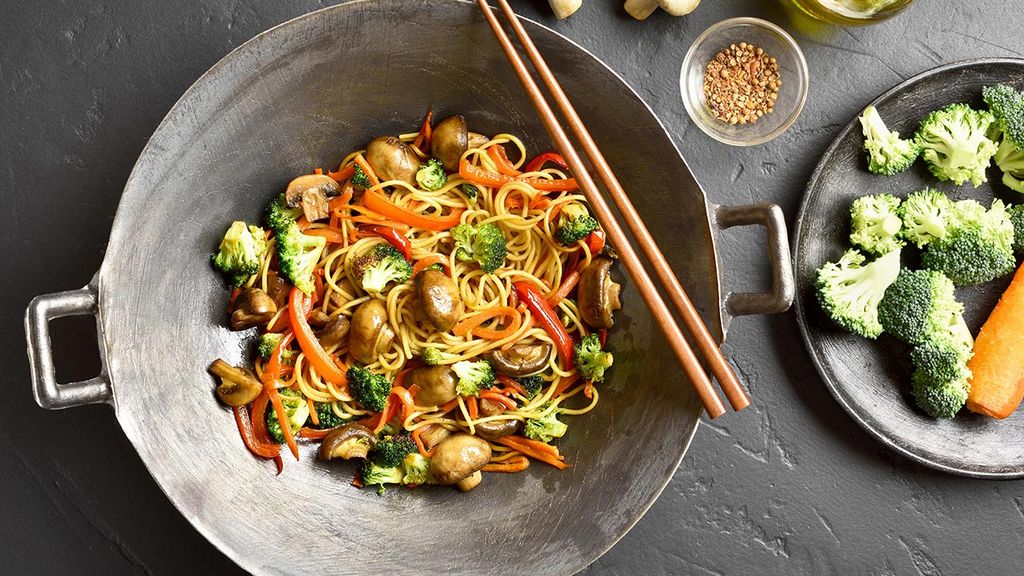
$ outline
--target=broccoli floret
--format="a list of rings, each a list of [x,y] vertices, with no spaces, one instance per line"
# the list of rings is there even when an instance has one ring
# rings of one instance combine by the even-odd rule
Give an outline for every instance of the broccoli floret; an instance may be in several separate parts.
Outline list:
[[[868,152],[869,171],[876,174],[891,176],[903,171],[913,164],[920,152],[920,146],[912,139],[901,139],[898,132],[889,130],[873,106],[868,106],[859,118],[865,139],[864,148]]]
[[[852,244],[859,246],[867,251],[877,255],[881,255],[904,246],[899,234],[903,224],[898,212],[900,204],[900,199],[890,194],[879,194],[860,197],[854,201],[850,207],[851,219],[851,229],[850,240]]]
[[[942,180],[949,180],[959,185],[970,180],[975,187],[986,181],[985,171],[997,148],[997,144],[988,138],[987,133],[996,119],[990,112],[973,110],[967,104],[953,103],[940,110],[932,112],[922,121],[914,140],[922,148],[922,155],[933,175]]]
[[[458,356],[457,355],[440,351],[438,348],[430,347],[428,346],[423,349],[421,353],[421,358],[428,366],[434,366],[452,362],[450,361]]]
[[[305,398],[300,392],[287,388],[282,388],[278,392],[290,425],[290,429],[294,436],[305,423],[309,415],[308,403]],[[285,438],[276,411],[269,403],[265,417],[267,430],[272,439],[278,443],[285,443]]]
[[[909,344],[920,344],[943,330],[951,313],[962,314],[963,307],[955,298],[953,283],[940,272],[928,270],[909,270],[903,269],[898,275],[897,279],[887,289],[878,306],[878,319],[885,331]]]
[[[930,382],[937,383],[943,383],[966,379],[969,375],[963,352],[948,342],[939,342],[927,341],[911,349],[911,360],[917,371]]]
[[[953,204],[946,195],[932,188],[927,188],[921,191],[911,193],[900,205],[899,213],[902,221],[902,236],[908,241],[914,243],[919,249],[934,240],[944,238]]]
[[[567,430],[567,425],[557,419],[558,409],[548,412],[540,418],[530,419],[526,420],[524,428],[524,435],[528,438],[546,443],[551,442],[554,438],[558,438],[563,436]]]
[[[599,228],[597,220],[591,216],[586,206],[579,202],[569,202],[561,210],[558,220],[558,227],[555,233],[556,239],[562,244],[568,246],[586,238],[589,234]]]
[[[282,275],[303,292],[310,295],[314,287],[313,273],[326,244],[326,239],[322,237],[306,235],[302,233],[295,221],[302,212],[301,209],[288,209],[285,200],[285,194],[280,194],[269,206],[266,213],[266,223],[274,231],[281,271]]]
[[[1019,253],[1024,252],[1024,205],[1015,205],[1009,208],[1007,212],[1014,229],[1014,240],[1013,247],[1015,251]]]
[[[360,165],[356,164],[354,173],[351,179],[353,186],[360,188],[370,188],[372,185],[367,175]]]
[[[390,467],[382,466],[375,463],[371,460],[365,460],[360,468],[360,477],[364,486],[369,486],[378,485],[378,495],[382,495],[386,492],[385,485],[390,484],[401,484],[406,472],[399,466]]]
[[[258,340],[257,349],[258,355],[265,360],[269,360],[273,354],[274,351],[283,338],[284,334],[269,332],[261,335]],[[290,348],[286,348],[282,350],[282,359],[287,359],[292,357],[292,352]]]
[[[452,369],[458,378],[456,389],[457,393],[463,396],[475,396],[481,391],[492,387],[495,383],[495,374],[493,368],[489,362],[485,360],[478,361],[464,361],[458,362],[452,365]]]
[[[414,440],[407,434],[389,434],[380,439],[377,443],[370,457],[374,463],[380,466],[387,467],[399,466],[407,455],[417,451],[418,449]]]
[[[432,158],[420,167],[415,176],[417,182],[423,190],[430,191],[435,191],[444,186],[447,181],[447,177],[442,162]]]
[[[370,294],[379,294],[383,292],[389,283],[401,284],[407,281],[412,273],[412,266],[398,250],[389,244],[382,243],[376,245],[364,254],[356,258],[353,270],[363,289]]]
[[[1011,142],[1008,135],[1004,134],[994,158],[997,167],[1003,172],[1002,182],[1009,188],[1017,192],[1024,193],[1024,148],[1019,148]]]
[[[1024,149],[1024,94],[1007,85],[1001,84],[983,88],[982,93],[984,101],[995,118],[998,130],[1018,149]]]
[[[472,184],[464,183],[459,185],[459,189],[469,198],[470,202],[475,202],[478,197],[479,193],[479,188]]]
[[[418,452],[413,452],[405,456],[402,462],[402,468],[404,472],[402,483],[406,485],[416,485],[431,484],[435,482],[430,472],[430,460],[422,455]]]
[[[532,398],[534,396],[542,389],[546,382],[538,373],[534,375],[516,379],[517,381],[525,390],[528,398]]]
[[[878,318],[878,305],[888,288],[896,279],[900,270],[900,250],[894,250],[872,262],[865,264],[865,258],[858,250],[850,249],[838,261],[826,263],[817,272],[815,284],[818,298],[823,309],[837,324],[845,329],[871,339],[876,338],[883,330]]]
[[[460,261],[476,261],[485,273],[492,273],[502,266],[507,254],[507,242],[500,228],[493,223],[485,223],[480,225],[460,224],[451,229],[451,236],[455,241],[456,256]]]
[[[212,256],[212,262],[217,269],[224,273],[233,287],[238,287],[245,283],[250,277],[258,273],[261,265],[261,259],[267,248],[267,244],[264,230],[254,225],[248,225],[241,221],[235,221],[228,229],[221,242],[217,253]]]
[[[912,380],[912,392],[917,404],[925,413],[934,418],[953,418],[964,405],[967,399],[970,386],[967,379],[960,379],[947,382],[936,382],[931,380],[921,371],[915,371]]]
[[[336,427],[346,423],[350,419],[342,418],[336,414],[333,407],[333,403],[329,402],[314,402],[314,408],[319,423],[313,426],[318,429],[327,429]]]
[[[364,368],[353,366],[347,370],[347,376],[349,387],[355,399],[366,409],[377,412],[383,411],[388,396],[392,387],[392,383],[385,375],[374,373]]]
[[[580,343],[574,347],[574,355],[576,367],[584,380],[597,383],[603,381],[605,370],[613,364],[613,355],[601,349],[600,339],[595,333],[583,337]]]
[[[921,262],[925,268],[943,272],[957,286],[979,284],[1010,273],[1015,269],[1016,263],[1013,254],[1014,229],[1003,203],[997,199],[987,212],[975,201],[961,201],[954,204],[954,222],[944,238],[930,243],[923,252]]]

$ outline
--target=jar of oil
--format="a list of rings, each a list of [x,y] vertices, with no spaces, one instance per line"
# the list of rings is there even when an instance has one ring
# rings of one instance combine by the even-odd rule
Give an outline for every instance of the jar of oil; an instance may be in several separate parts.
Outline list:
[[[893,16],[908,6],[914,0],[791,0],[795,5],[806,13],[816,18],[833,24],[844,25],[859,25],[870,24]]]

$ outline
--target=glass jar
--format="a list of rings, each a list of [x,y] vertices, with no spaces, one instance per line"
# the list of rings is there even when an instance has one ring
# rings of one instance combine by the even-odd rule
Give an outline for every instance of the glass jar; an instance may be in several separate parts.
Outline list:
[[[894,16],[908,6],[914,0],[858,0],[791,0],[799,9],[813,17],[833,24],[844,25],[862,25],[874,23]]]

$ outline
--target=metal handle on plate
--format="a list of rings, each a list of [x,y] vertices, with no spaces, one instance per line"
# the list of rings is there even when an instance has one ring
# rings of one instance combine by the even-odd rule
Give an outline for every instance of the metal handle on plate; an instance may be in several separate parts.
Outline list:
[[[38,296],[30,302],[25,314],[25,327],[34,397],[40,407],[53,410],[98,403],[112,403],[113,398],[110,380],[104,370],[97,377],[84,381],[61,384],[57,383],[51,347],[49,321],[56,318],[78,315],[96,315],[98,311],[98,300],[95,286],[90,285],[81,289]]]

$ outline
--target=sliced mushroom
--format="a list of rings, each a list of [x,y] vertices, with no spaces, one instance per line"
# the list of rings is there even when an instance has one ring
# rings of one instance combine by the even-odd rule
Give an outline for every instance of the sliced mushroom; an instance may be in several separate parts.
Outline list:
[[[376,174],[382,181],[393,180],[400,180],[415,186],[415,175],[420,166],[420,162],[413,149],[395,136],[383,136],[375,139],[368,144],[366,151],[366,159]]]
[[[430,463],[430,471],[432,475],[439,484],[454,484],[480,470],[487,464],[491,457],[492,451],[487,441],[472,435],[464,433],[458,433],[451,436],[437,446]]]
[[[483,476],[479,470],[456,483],[456,487],[463,492],[467,492],[479,485]]]
[[[501,404],[492,400],[485,398],[480,398],[478,402],[480,414],[481,414],[485,417],[499,414],[505,411],[505,407]]]
[[[339,315],[334,317],[330,317],[320,330],[318,334],[318,340],[323,348],[331,348],[340,344],[348,335],[350,328],[350,321],[342,315]]]
[[[610,274],[611,260],[607,258],[596,258],[582,271],[578,286],[578,302],[581,318],[590,326],[594,328],[611,328],[613,324],[612,312],[621,308],[620,295],[620,285],[612,280]]]
[[[419,406],[440,406],[456,398],[458,394],[456,390],[457,380],[451,367],[446,365],[426,366],[413,369],[407,374],[405,382],[408,388],[414,385],[420,387],[415,400]]]
[[[287,302],[292,285],[279,275],[272,271],[267,273],[266,278],[267,287],[266,292],[274,302],[278,308],[284,307]]]
[[[222,402],[230,406],[237,407],[244,406],[255,400],[263,388],[262,384],[250,370],[240,367],[233,366],[218,358],[209,366],[208,371],[222,380],[215,393]]]
[[[460,115],[453,115],[443,120],[434,127],[431,137],[431,155],[442,163],[446,171],[453,172],[458,171],[460,158],[469,148],[467,124],[465,118]]]
[[[513,377],[522,377],[531,375],[541,372],[547,366],[552,350],[551,344],[544,342],[536,344],[517,344],[506,350],[496,349],[486,355],[495,370],[499,373]]]
[[[240,293],[235,302],[235,308],[230,317],[230,328],[235,331],[242,330],[269,322],[277,312],[278,308],[274,301],[262,290],[258,288],[247,288]]]
[[[432,269],[427,269],[417,275],[416,284],[422,310],[427,320],[440,332],[448,332],[456,324],[463,313],[464,309],[463,303],[457,286],[447,275],[440,271]]]
[[[440,425],[432,424],[424,427],[420,435],[420,439],[423,444],[425,449],[429,452],[436,446],[449,437],[451,433],[448,429]]]
[[[349,350],[353,357],[361,363],[368,364],[375,362],[380,353],[389,347],[395,335],[388,322],[387,308],[383,300],[377,299],[370,299],[359,306],[353,314],[349,336]]]
[[[518,429],[519,425],[519,421],[512,419],[498,420],[486,422],[475,425],[475,431],[477,435],[488,440],[494,440],[515,433]]]
[[[330,316],[321,310],[318,309],[310,314],[307,319],[309,326],[315,330],[320,330],[331,320]]]
[[[319,459],[328,460],[338,458],[346,459],[357,458],[364,458],[376,446],[376,437],[370,429],[362,425],[353,423],[341,426],[328,433],[324,438],[318,452]]]
[[[468,148],[477,148],[481,147],[491,139],[488,136],[474,132],[468,132]]]
[[[290,182],[285,192],[286,204],[290,207],[302,207],[305,218],[311,222],[327,218],[329,213],[327,198],[339,195],[341,191],[339,184],[331,178],[325,175],[312,174],[298,177]]]

